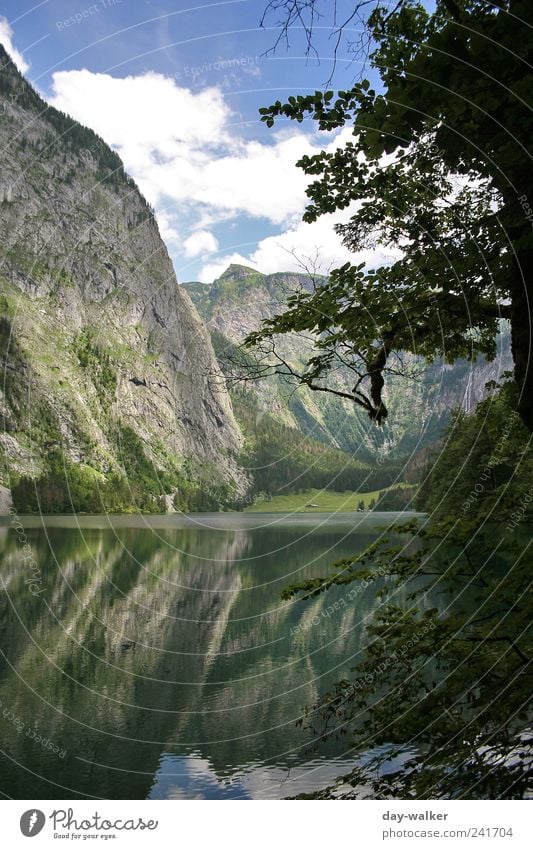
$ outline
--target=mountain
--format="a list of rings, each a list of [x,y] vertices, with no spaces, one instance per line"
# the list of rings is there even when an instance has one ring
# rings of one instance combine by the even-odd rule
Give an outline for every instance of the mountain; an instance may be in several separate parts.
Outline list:
[[[440,360],[428,366],[424,361],[411,355],[402,355],[403,366],[409,377],[389,377],[384,395],[390,417],[384,427],[378,428],[359,410],[349,402],[328,394],[314,392],[304,387],[297,390],[283,378],[272,376],[252,389],[259,407],[272,413],[281,421],[316,439],[369,460],[400,461],[434,443],[440,437],[454,406],[471,411],[486,394],[485,384],[500,377],[503,372],[512,369],[508,327],[502,326],[497,357],[492,363],[481,358],[474,364],[462,359],[451,365]],[[248,333],[258,329],[262,320],[279,314],[290,295],[300,290],[312,291],[313,281],[309,275],[289,273],[263,274],[245,266],[232,265],[212,285],[195,282],[183,284],[209,327],[220,364],[224,368],[225,359]],[[310,355],[313,345],[294,335],[280,337],[281,351],[286,360],[296,367]],[[319,285],[328,285],[323,277],[317,281]],[[351,385],[346,374],[346,386]]]
[[[2,465],[0,475],[4,508],[8,502],[10,485],[19,510],[111,509],[209,506],[209,485],[229,499],[245,492],[247,480],[236,459],[243,442],[208,334],[185,289],[179,286],[151,209],[117,156],[94,132],[47,105],[24,79],[0,45],[0,138],[3,154],[0,182],[0,324],[2,371],[0,398]]]

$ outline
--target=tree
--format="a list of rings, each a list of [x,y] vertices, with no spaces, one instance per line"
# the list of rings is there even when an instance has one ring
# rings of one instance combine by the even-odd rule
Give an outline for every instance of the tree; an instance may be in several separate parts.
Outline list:
[[[519,798],[530,795],[533,760],[531,677],[533,658],[533,631],[531,625],[531,574],[529,553],[533,507],[531,436],[511,407],[516,403],[517,387],[509,382],[494,397],[482,402],[474,415],[455,418],[421,496],[423,509],[430,509],[432,523],[410,522],[395,529],[402,537],[381,536],[361,553],[333,564],[331,574],[288,587],[283,596],[310,599],[336,585],[373,584],[382,602],[376,616],[367,624],[362,658],[351,676],[344,678],[308,708],[302,721],[322,739],[345,734],[356,766],[335,785],[313,794],[319,798]],[[466,485],[457,497],[458,474]]]
[[[337,150],[304,157],[296,164],[314,178],[307,191],[310,200],[303,220],[313,222],[321,215],[347,209],[352,217],[337,228],[347,246],[357,252],[380,244],[396,251],[396,260],[375,269],[350,262],[332,272],[328,284],[290,297],[287,309],[246,339],[247,347],[256,347],[268,362],[275,362],[276,335],[293,332],[318,334],[317,350],[300,372],[279,361],[273,367],[314,390],[333,392],[350,399],[380,425],[388,416],[382,393],[388,371],[396,369],[401,350],[432,359],[442,356],[450,363],[459,358],[494,357],[501,318],[510,320],[518,412],[529,431],[533,430],[532,302],[533,294],[533,171],[531,164],[533,77],[532,4],[527,0],[439,0],[432,15],[414,0],[400,0],[393,10],[381,3],[356,3],[354,9],[373,8],[365,24],[373,46],[370,62],[379,71],[384,91],[376,92],[365,79],[346,91],[327,91],[295,96],[259,110],[268,127],[282,115],[300,122],[310,116],[322,130],[331,132],[350,125],[354,136]],[[315,13],[319,2],[279,1],[268,8]],[[335,379],[340,362],[351,369],[356,381],[350,391]]]

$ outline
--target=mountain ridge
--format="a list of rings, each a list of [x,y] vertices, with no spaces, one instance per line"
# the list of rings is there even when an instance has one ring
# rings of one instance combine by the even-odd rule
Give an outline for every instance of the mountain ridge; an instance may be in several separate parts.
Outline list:
[[[178,286],[170,258],[159,233],[152,209],[123,168],[120,158],[92,131],[45,103],[23,78],[0,45],[0,135],[4,156],[0,195],[0,313],[3,348],[3,384],[0,395],[0,413],[4,425],[0,440],[4,455],[0,480],[5,492],[22,479],[58,481],[62,462],[67,476],[86,476],[86,488],[117,478],[124,479],[124,500],[131,483],[130,507],[189,507],[209,478],[227,489],[228,497],[244,493],[249,483],[237,460],[243,441],[204,325],[184,288]]]
[[[295,390],[280,378],[270,377],[254,389],[260,409],[273,409],[286,424],[324,442],[371,460],[403,460],[440,438],[453,408],[461,407],[469,413],[486,394],[485,383],[499,379],[504,372],[512,368],[508,327],[503,327],[499,342],[499,354],[495,361],[488,362],[482,358],[475,364],[462,359],[451,365],[441,361],[428,365],[420,358],[402,354],[403,364],[409,377],[388,377],[385,395],[390,418],[384,427],[378,428],[350,403],[325,393],[313,392],[305,387]],[[327,278],[292,272],[265,274],[245,266],[232,265],[212,283],[183,283],[210,330],[219,361],[224,371],[224,347],[238,346],[246,335],[259,329],[261,322],[282,311],[288,297],[299,290],[312,291],[314,285],[326,283]],[[296,365],[302,362],[302,357],[312,355],[313,345],[291,334],[281,338],[284,355]]]

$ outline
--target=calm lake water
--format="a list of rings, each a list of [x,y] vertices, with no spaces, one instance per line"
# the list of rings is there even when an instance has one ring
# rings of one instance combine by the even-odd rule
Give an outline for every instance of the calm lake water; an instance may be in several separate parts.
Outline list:
[[[181,516],[24,517],[17,536],[8,516],[0,519],[1,634],[0,691],[1,793],[11,798],[278,798],[322,787],[350,767],[349,741],[316,747],[310,735],[295,724],[303,709],[358,662],[364,621],[377,609],[376,588],[371,586],[346,605],[333,603],[347,598],[351,587],[337,588],[307,603],[281,601],[280,593],[287,584],[322,574],[329,563],[369,545],[398,514],[273,514],[204,514]]]

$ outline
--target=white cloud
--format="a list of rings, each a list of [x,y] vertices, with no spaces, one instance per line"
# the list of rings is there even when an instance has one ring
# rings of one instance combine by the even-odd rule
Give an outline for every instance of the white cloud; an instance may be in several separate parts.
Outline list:
[[[85,70],[56,72],[53,76],[51,103],[92,128],[119,152],[127,169],[135,178],[150,202],[157,206],[171,202],[190,211],[195,207],[198,215],[211,209],[222,215],[247,215],[265,218],[278,225],[299,218],[304,207],[307,179],[300,169],[295,168],[295,161],[305,153],[315,153],[319,148],[302,132],[272,134],[273,144],[265,144],[240,138],[237,129],[231,126],[232,115],[219,88],[209,88],[196,93],[177,85],[174,79],[152,72],[122,79]]]
[[[217,88],[208,88],[194,95],[189,89],[178,87],[173,79],[154,72],[122,78],[84,70],[57,72],[53,74],[53,104],[89,125],[112,145],[130,150],[139,147],[159,154],[163,162],[183,152],[181,144],[204,145],[220,142],[224,136],[223,129],[230,112]]]
[[[28,71],[30,66],[23,56],[14,46],[12,42],[13,31],[6,18],[2,17],[0,20],[0,41],[9,55],[17,66],[21,73],[24,74]]]
[[[219,245],[217,239],[210,231],[204,230],[199,230],[192,233],[185,241],[183,245],[185,256],[191,258],[199,256],[205,253],[211,253],[218,250]]]
[[[159,209],[157,212],[156,216],[159,229],[163,239],[167,245],[177,244],[181,245],[183,240],[181,235],[174,225],[172,215],[170,215],[164,210]]]
[[[219,249],[213,229],[217,224],[245,216],[256,220],[258,231],[264,219],[282,230],[280,235],[262,239],[247,257],[240,254],[242,239],[236,240],[234,253],[229,257],[227,248],[219,260],[211,259],[203,268],[200,276],[206,283],[220,274],[230,261],[252,265],[266,272],[301,269],[290,250],[302,257],[311,256],[319,249],[324,270],[353,258],[334,231],[334,223],[347,218],[349,211],[333,216],[324,216],[313,224],[304,224],[301,219],[307,200],[305,192],[309,179],[294,163],[305,154],[312,155],[324,147],[324,139],[290,126],[269,134],[269,144],[239,136],[239,124],[219,88],[211,87],[194,92],[177,84],[175,79],[153,72],[124,78],[78,70],[57,72],[53,76],[53,105],[93,128],[117,150],[149,201],[155,206],[162,234],[178,261],[191,259]],[[345,128],[334,137],[328,137],[330,151],[343,144],[351,137],[350,128]]]
[[[308,270],[317,273],[327,274],[334,267],[349,261],[354,264],[365,263],[370,268],[389,263],[400,256],[400,251],[378,247],[355,253],[345,248],[333,225],[347,220],[354,211],[354,206],[340,214],[323,216],[313,223],[299,222],[278,236],[270,236],[260,241],[256,249],[247,256],[237,252],[226,254],[215,260],[207,263],[203,266],[198,279],[208,284],[221,275],[230,263],[240,264],[250,266],[265,273],[284,271],[304,272]]]

